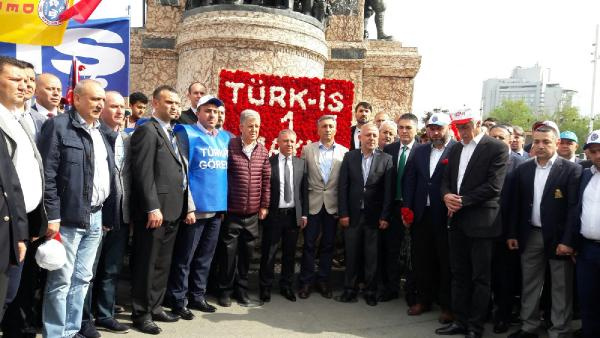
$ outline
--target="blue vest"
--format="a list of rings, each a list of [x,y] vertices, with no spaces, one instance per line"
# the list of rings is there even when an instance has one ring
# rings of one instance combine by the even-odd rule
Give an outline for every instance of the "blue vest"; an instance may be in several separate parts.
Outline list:
[[[228,189],[227,184],[228,148],[230,137],[228,133],[219,131],[216,137],[208,135],[199,129],[198,125],[182,125],[180,124],[175,127],[175,131],[179,137],[187,137],[189,147],[188,162],[188,173],[190,189],[197,212],[218,212],[227,210],[227,193]]]

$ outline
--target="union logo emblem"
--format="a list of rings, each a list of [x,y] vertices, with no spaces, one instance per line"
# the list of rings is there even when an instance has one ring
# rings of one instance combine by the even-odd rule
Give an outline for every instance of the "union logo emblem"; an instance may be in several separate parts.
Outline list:
[[[40,0],[38,4],[38,14],[40,18],[46,25],[53,26],[57,26],[61,24],[59,19],[59,15],[67,8],[67,0]]]
[[[591,138],[590,136],[591,141],[596,141],[598,139],[599,135],[596,133],[592,133]]]

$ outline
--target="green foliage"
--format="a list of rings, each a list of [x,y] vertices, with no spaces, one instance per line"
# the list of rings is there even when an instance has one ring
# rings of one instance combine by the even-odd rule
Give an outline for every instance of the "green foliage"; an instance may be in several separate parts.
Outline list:
[[[576,107],[568,107],[557,113],[552,118],[552,120],[556,121],[561,131],[573,131],[577,136],[579,140],[579,145],[578,152],[582,152],[582,148],[586,141],[588,133],[589,123],[589,117],[582,117]],[[600,120],[596,119],[594,122],[594,130],[599,129],[600,127]]]
[[[490,117],[496,118],[503,123],[507,123],[511,125],[517,125],[522,127],[523,129],[528,130],[530,127],[537,119],[525,102],[522,100],[517,101],[505,100],[502,104],[491,112],[490,113]]]

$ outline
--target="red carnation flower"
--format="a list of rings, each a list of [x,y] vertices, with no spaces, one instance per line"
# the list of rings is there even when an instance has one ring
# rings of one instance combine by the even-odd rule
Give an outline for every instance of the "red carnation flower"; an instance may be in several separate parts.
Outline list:
[[[446,158],[441,160],[441,164],[446,165],[448,164],[448,159]]]
[[[414,214],[412,210],[406,207],[402,207],[401,209],[401,213],[402,217],[406,223],[413,223],[414,219]]]

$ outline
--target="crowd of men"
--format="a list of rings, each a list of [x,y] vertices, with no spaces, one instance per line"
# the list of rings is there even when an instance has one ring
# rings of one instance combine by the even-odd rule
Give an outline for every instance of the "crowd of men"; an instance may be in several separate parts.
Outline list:
[[[219,309],[207,301],[207,291],[212,284],[220,307],[231,307],[232,299],[244,307],[260,306],[271,301],[278,250],[282,250],[278,292],[289,301],[309,298],[313,291],[343,303],[357,302],[360,294],[370,306],[400,298],[402,284],[411,317],[431,310],[435,303],[441,308],[439,335],[483,336],[485,322],[492,317],[496,334],[508,332],[511,323],[521,327],[509,337],[535,337],[546,328],[550,337],[571,336],[576,288],[584,338],[600,336],[600,131],[591,132],[583,146],[588,160],[582,162],[575,155],[579,140],[572,131],[561,132],[553,121],[536,122],[532,128],[532,143],[526,147],[524,129],[483,118],[468,108],[450,114],[435,112],[426,122],[426,134],[419,141],[417,116],[407,113],[393,121],[388,113],[374,113],[370,103],[360,102],[355,108],[356,125],[351,128],[350,150],[336,142],[337,121],[334,115],[322,115],[314,124],[319,141],[304,145],[298,158],[295,131],[286,128],[278,133],[278,153],[271,156],[259,139],[262,115],[252,110],[241,111],[239,130],[224,131],[225,110],[221,99],[207,94],[201,82],[192,83],[186,92],[192,106],[182,113],[180,96],[172,86],[157,86],[150,99],[140,93],[130,94],[127,113],[125,98],[90,79],[75,85],[71,109],[60,113],[62,85],[53,74],[35,74],[32,64],[0,55],[0,260],[0,313],[3,337],[33,337],[40,326],[44,337],[101,337],[97,328],[125,334],[131,327],[114,319],[123,310],[116,300],[118,280],[127,256],[131,270],[131,318],[135,329],[151,335],[163,331],[156,323],[195,319],[194,310],[211,313]],[[66,256],[58,267],[42,269],[41,247],[54,240],[61,242]],[[334,297],[330,281],[336,245],[343,247],[345,268],[342,292]],[[249,297],[249,269],[257,247],[260,246],[259,299]],[[303,238],[300,270],[296,278],[295,263],[300,232]],[[144,117],[149,104],[151,115]]]

